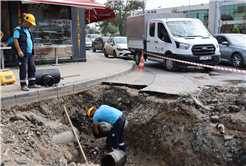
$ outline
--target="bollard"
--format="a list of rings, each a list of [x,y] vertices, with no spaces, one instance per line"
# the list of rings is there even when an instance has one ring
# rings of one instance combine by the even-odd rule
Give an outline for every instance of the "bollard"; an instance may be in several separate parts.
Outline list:
[[[37,70],[36,73],[36,84],[39,85],[44,85],[49,87],[54,85],[52,84],[56,84],[59,83],[61,78],[60,77],[60,73],[58,69],[45,69],[41,70]]]
[[[67,131],[63,133],[56,135],[54,135],[52,141],[57,144],[62,144],[70,142],[76,142],[76,140],[75,135],[74,135],[72,130],[68,131]],[[78,138],[80,137],[80,134],[77,128],[74,127],[76,133]]]
[[[106,122],[98,122],[98,125],[99,135],[95,134],[94,130],[92,129],[93,130],[93,134],[96,139],[99,138],[106,137],[110,134],[111,128],[112,127],[111,124],[110,124]],[[128,121],[126,119],[125,123],[124,128],[125,130],[128,124]]]
[[[126,164],[127,158],[126,153],[124,151],[120,150],[116,150],[112,152],[107,154],[102,158],[101,162],[101,166],[124,166],[125,162]]]

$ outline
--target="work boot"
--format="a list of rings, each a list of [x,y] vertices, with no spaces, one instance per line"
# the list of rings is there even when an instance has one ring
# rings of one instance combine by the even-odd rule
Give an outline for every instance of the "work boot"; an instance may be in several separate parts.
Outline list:
[[[25,91],[29,91],[29,87],[28,89],[27,85],[23,85],[22,87],[21,85],[21,90]]]
[[[41,88],[41,86],[39,85],[34,84],[36,85],[28,85],[28,88]]]

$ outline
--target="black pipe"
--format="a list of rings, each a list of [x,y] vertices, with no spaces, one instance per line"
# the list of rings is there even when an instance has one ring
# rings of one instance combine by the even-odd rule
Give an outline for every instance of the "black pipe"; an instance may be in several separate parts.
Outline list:
[[[60,73],[58,69],[44,69],[42,70],[37,70],[36,73],[36,84],[39,85],[44,85],[49,87],[55,85],[53,84],[58,84],[60,81]]]

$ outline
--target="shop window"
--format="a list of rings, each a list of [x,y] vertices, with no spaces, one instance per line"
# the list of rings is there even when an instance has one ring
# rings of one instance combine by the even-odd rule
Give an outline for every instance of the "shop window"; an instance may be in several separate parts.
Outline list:
[[[11,36],[10,24],[9,19],[8,1],[1,1],[1,30],[4,34],[4,35],[1,41],[4,42],[6,42]]]
[[[34,45],[41,45],[39,44],[48,45],[54,44],[59,45],[71,45],[71,16],[70,7],[60,5],[38,4],[31,4],[27,5],[27,12],[32,14],[35,16],[36,20],[37,26],[32,26],[31,31],[33,35],[34,39]]]

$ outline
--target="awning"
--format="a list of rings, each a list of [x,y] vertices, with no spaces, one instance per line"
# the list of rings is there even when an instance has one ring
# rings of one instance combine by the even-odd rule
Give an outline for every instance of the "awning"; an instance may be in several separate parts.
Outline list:
[[[30,2],[41,3],[57,5],[61,5],[77,7],[96,9],[105,9],[105,5],[98,3],[95,2],[91,0],[21,0],[24,2]]]
[[[115,14],[112,9],[106,7],[103,9],[94,9],[96,8],[90,9],[86,9],[85,12],[85,24],[87,24],[100,21],[111,18],[114,18],[115,16]]]

